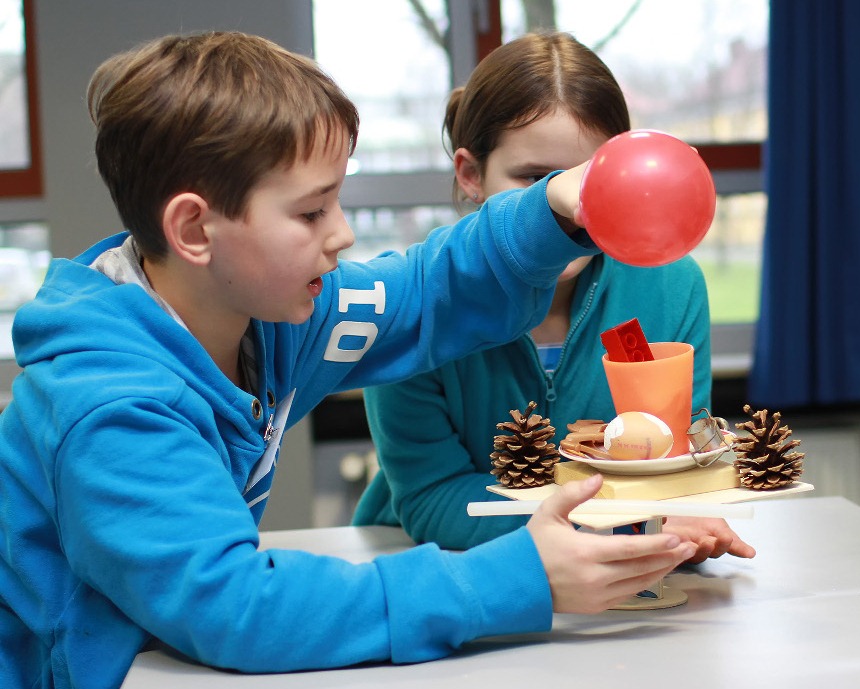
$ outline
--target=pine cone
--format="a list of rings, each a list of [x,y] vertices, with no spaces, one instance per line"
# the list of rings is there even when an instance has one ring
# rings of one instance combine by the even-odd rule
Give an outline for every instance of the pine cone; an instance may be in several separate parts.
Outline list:
[[[741,486],[756,490],[769,490],[787,485],[798,479],[803,472],[803,459],[805,453],[792,451],[800,444],[801,440],[786,440],[793,433],[787,425],[780,426],[781,415],[779,411],[770,416],[767,409],[754,412],[748,403],[743,409],[753,420],[735,424],[737,429],[748,431],[751,435],[738,437],[732,445],[737,458],[733,465],[739,470]]]
[[[555,444],[547,441],[554,436],[555,430],[548,419],[532,413],[538,404],[531,400],[523,415],[518,409],[509,411],[514,422],[504,422],[497,424],[497,429],[513,432],[494,436],[494,451],[490,455],[493,465],[491,472],[506,488],[528,488],[541,486],[553,482],[555,465],[558,461],[559,455]]]

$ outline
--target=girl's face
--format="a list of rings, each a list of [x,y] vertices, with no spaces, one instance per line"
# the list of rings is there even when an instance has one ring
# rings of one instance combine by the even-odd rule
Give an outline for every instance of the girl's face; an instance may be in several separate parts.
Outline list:
[[[506,130],[500,135],[497,146],[488,156],[482,176],[475,171],[470,181],[461,175],[461,166],[456,166],[458,181],[469,198],[473,198],[476,192],[482,201],[489,196],[504,190],[529,186],[553,171],[573,168],[589,160],[600,145],[608,138],[604,135],[583,129],[576,119],[564,111],[556,110],[523,127]],[[558,281],[567,281],[579,274],[590,259],[586,257],[572,261],[560,277]],[[471,155],[464,149],[459,149],[464,155]],[[469,166],[462,166],[464,173]]]

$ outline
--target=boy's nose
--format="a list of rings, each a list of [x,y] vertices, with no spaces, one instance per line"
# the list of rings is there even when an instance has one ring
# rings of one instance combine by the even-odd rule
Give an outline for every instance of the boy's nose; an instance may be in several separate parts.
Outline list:
[[[339,204],[337,210],[332,213],[332,225],[326,246],[326,251],[339,252],[348,249],[354,244],[355,236]]]

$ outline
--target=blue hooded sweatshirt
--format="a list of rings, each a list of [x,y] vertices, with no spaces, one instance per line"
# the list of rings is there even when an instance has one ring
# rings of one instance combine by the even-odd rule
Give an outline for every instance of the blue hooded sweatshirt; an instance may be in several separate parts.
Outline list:
[[[402,255],[389,253],[364,264],[344,262],[326,277],[312,317],[301,325],[252,322],[258,384],[254,395],[241,390],[225,377],[199,343],[137,284],[117,284],[89,266],[103,251],[121,245],[125,235],[110,237],[73,260],[55,259],[35,300],[19,310],[12,328],[17,360],[23,370],[12,385],[13,400],[0,417],[0,687],[119,687],[139,649],[153,637],[205,664],[247,672],[271,672],[344,666],[366,661],[418,662],[443,656],[477,636],[545,630],[551,626],[551,594],[534,545],[526,529],[463,554],[423,546],[362,565],[285,549],[258,551],[258,525],[271,483],[281,434],[331,392],[394,381],[513,338],[540,322],[549,305],[556,277],[571,259],[597,251],[584,233],[573,241],[558,228],[541,185],[496,196],[479,212],[437,232]]]

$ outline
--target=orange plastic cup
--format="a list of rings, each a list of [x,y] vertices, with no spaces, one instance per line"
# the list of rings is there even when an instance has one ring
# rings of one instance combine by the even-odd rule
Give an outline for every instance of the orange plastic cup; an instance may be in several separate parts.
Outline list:
[[[668,457],[686,454],[690,451],[687,431],[691,424],[694,350],[691,344],[676,342],[648,343],[655,360],[626,362],[610,361],[607,354],[602,357],[612,398],[617,414],[629,411],[638,411],[650,413],[664,421],[672,430],[674,441]]]

